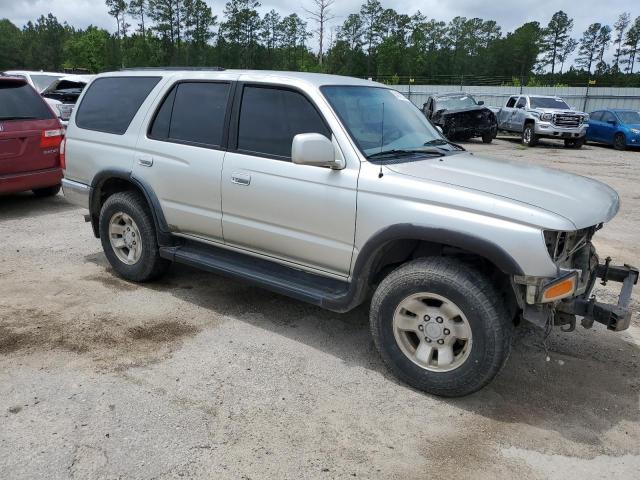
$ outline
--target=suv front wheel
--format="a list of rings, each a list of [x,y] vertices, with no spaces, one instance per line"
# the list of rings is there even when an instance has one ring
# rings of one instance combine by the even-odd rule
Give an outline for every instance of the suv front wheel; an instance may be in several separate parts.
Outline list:
[[[113,194],[105,202],[100,212],[99,225],[101,242],[107,259],[118,275],[127,280],[141,282],[152,280],[163,274],[171,263],[159,256],[154,221],[144,198],[139,192],[127,191]]]
[[[513,325],[500,296],[486,276],[456,259],[434,257],[414,260],[396,269],[381,282],[373,297],[370,315],[371,330],[375,344],[387,366],[404,382],[418,389],[437,395],[450,397],[463,396],[478,390],[490,382],[505,364],[511,349]]]

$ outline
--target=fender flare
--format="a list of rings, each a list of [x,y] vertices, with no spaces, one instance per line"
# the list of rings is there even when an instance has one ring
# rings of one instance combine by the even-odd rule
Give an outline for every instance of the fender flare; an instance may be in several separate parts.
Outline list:
[[[326,300],[322,306],[334,311],[344,312],[353,309],[364,301],[368,291],[371,274],[376,262],[384,252],[384,248],[395,241],[406,240],[425,241],[460,248],[485,258],[503,272],[509,275],[524,275],[523,270],[511,255],[497,244],[469,233],[453,230],[406,223],[389,226],[378,231],[365,243],[358,253],[352,271],[350,286],[346,294]]]
[[[89,200],[89,207],[94,233],[99,238],[98,220],[100,213],[100,206],[99,201],[102,188],[106,181],[115,178],[124,180],[130,183],[139,189],[143,194],[150,207],[160,245],[164,245],[171,244],[170,239],[170,231],[162,210],[159,200],[152,187],[144,180],[136,176],[130,171],[119,169],[108,169],[97,172],[92,181]]]

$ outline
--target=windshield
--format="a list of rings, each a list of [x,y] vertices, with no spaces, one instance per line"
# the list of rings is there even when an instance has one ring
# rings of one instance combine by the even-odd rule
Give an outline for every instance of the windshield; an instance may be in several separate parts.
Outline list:
[[[621,122],[625,124],[640,124],[640,113],[638,112],[630,111],[627,111],[623,112],[616,112]]]
[[[355,86],[323,86],[321,90],[362,152],[366,156],[389,150],[407,150],[423,148],[426,143],[436,140],[442,140],[442,136],[428,121],[422,113],[405,97],[397,91],[381,87]]]
[[[60,77],[52,75],[36,75],[32,74],[30,75],[36,89],[40,92],[44,90],[52,84],[56,80]]]
[[[460,96],[444,97],[436,98],[436,111],[444,109],[447,110],[451,110],[462,109],[478,105],[474,98],[468,95],[464,95]]]
[[[538,108],[559,109],[570,110],[570,107],[562,100],[558,98],[536,97],[530,97],[531,108]]]

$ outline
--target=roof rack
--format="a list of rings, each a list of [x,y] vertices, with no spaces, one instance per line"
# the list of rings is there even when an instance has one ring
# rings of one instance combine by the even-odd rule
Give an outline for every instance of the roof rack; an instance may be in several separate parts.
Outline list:
[[[221,67],[216,66],[208,67],[190,67],[171,66],[167,67],[142,67],[124,68],[120,71],[224,71],[225,69]]]

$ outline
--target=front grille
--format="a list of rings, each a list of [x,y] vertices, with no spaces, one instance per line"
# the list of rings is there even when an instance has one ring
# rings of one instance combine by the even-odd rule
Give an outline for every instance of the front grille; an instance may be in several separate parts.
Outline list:
[[[582,123],[582,116],[578,115],[562,114],[554,114],[553,121],[554,125],[561,127],[572,128],[579,127]]]

